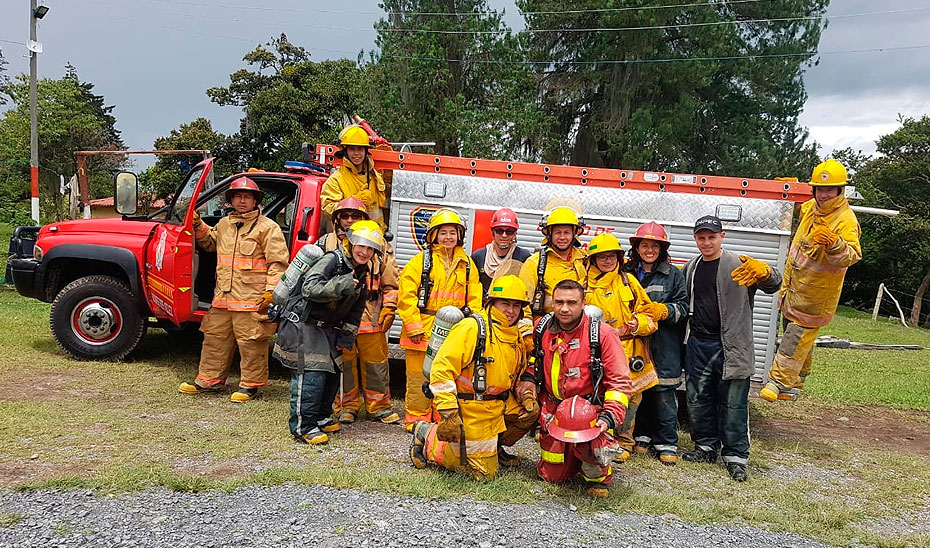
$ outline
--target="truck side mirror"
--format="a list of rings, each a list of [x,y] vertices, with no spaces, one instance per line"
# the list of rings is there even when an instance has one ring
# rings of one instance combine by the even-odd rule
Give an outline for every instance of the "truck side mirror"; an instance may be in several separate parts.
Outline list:
[[[125,215],[132,215],[137,212],[138,204],[138,180],[135,173],[122,171],[117,173],[114,179],[114,209],[118,214]]]

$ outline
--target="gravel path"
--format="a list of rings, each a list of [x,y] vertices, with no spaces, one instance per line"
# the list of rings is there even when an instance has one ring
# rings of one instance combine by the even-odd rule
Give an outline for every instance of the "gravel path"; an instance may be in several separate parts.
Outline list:
[[[270,488],[256,487],[238,489],[230,494],[215,492],[187,494],[158,489],[130,495],[101,496],[92,491],[0,492],[0,543],[0,547],[32,548],[115,547],[288,547],[292,546],[343,547],[390,547],[413,546],[498,548],[585,546],[717,547],[762,546],[769,548],[826,546],[796,535],[735,526],[708,526],[688,524],[674,517],[649,517],[601,512],[586,515],[556,501],[530,505],[486,504],[467,499],[446,500],[414,498],[323,487],[283,486]]]

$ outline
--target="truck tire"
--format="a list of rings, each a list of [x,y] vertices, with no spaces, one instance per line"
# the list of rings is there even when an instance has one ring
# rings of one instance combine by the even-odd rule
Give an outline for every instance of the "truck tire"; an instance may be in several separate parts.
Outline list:
[[[80,278],[66,285],[54,299],[50,314],[50,323],[53,336],[61,348],[70,356],[79,360],[121,360],[134,350],[146,332],[146,324],[129,288],[124,282],[110,276],[94,275]]]

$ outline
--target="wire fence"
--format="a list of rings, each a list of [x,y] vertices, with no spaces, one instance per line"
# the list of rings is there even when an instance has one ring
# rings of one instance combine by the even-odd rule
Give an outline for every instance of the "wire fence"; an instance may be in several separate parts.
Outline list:
[[[910,318],[914,303],[917,298],[915,294],[895,289],[882,285],[880,301],[878,308],[878,316],[887,317],[899,321],[902,313],[906,322],[910,325]],[[930,293],[926,293],[921,298],[921,308],[916,325],[921,327],[930,328]]]

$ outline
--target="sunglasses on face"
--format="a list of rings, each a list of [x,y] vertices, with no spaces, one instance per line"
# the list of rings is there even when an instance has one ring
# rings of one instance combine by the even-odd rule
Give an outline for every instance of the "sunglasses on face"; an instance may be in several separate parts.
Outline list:
[[[512,236],[516,234],[516,229],[504,229],[496,228],[492,230],[496,234],[510,236]]]
[[[360,220],[364,219],[364,216],[359,213],[346,213],[340,215],[340,219]]]

